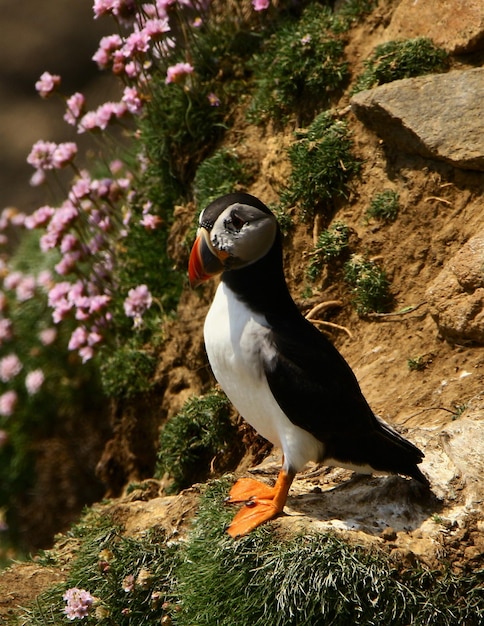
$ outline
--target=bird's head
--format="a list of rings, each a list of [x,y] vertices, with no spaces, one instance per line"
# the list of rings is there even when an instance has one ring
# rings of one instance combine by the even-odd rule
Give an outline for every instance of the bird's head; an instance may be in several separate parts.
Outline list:
[[[233,193],[221,197],[214,201],[203,210],[199,218],[199,227],[189,260],[189,278],[191,286],[195,287],[204,281],[227,270],[241,269],[256,262],[267,254],[273,245],[278,231],[277,221],[269,209],[257,198],[245,193]]]

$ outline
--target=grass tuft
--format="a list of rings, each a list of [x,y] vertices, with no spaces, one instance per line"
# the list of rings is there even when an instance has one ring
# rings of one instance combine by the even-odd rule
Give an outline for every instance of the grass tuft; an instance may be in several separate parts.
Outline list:
[[[324,112],[317,116],[307,130],[298,132],[296,141],[289,149],[289,153],[292,169],[288,188],[282,193],[282,201],[286,206],[297,202],[301,206],[305,215],[311,215],[319,209],[330,207],[338,197],[348,197],[348,186],[350,179],[360,171],[360,163],[352,153],[352,142],[345,122],[335,119],[330,112]]]
[[[323,230],[320,234],[316,245],[312,254],[311,260],[308,266],[306,274],[310,280],[314,280],[320,273],[322,264],[326,264],[342,256],[344,252],[348,250],[350,230],[347,225],[342,222],[336,222],[327,229]]]
[[[374,218],[386,222],[391,222],[396,220],[399,210],[399,193],[393,190],[387,189],[375,195],[371,202],[366,214],[366,219]]]
[[[423,37],[398,41],[391,41],[377,46],[370,58],[365,61],[365,69],[355,83],[352,93],[356,93],[363,90],[373,88],[379,85],[401,79],[415,77],[426,74],[444,71],[447,67],[448,54],[443,50],[434,45],[431,39]]]
[[[372,312],[386,312],[390,309],[392,302],[392,297],[390,291],[390,284],[388,279],[384,270],[378,266],[375,262],[360,255],[354,254],[345,264],[344,268],[345,280],[353,289],[353,304],[358,314],[362,316]]]
[[[267,39],[260,54],[255,55],[252,66],[254,72],[255,88],[249,111],[249,117],[258,123],[268,121],[283,122],[292,114],[296,113],[299,123],[305,123],[313,117],[315,110],[329,105],[331,98],[343,85],[348,77],[348,65],[344,57],[345,42],[341,34],[345,28],[344,20],[333,14],[329,8],[318,3],[313,3],[306,7],[298,21],[291,19],[283,20],[277,31]]]
[[[452,626],[459,624],[478,626],[484,618],[484,605],[482,601],[483,569],[457,575],[446,569],[435,571],[418,566],[404,570],[385,553],[350,544],[331,534],[311,533],[280,538],[269,523],[235,542],[224,531],[235,510],[223,502],[232,481],[224,478],[211,482],[204,490],[193,528],[184,541],[169,542],[162,531],[153,530],[140,537],[127,537],[104,515],[89,513],[74,530],[73,535],[79,544],[66,585],[55,587],[39,596],[37,603],[23,617],[30,626],[58,626],[67,623],[63,610],[62,594],[72,585],[88,590],[96,599],[93,609],[83,623],[87,625],[145,626],[162,623],[180,626],[267,626],[318,626],[323,623],[339,626],[355,623],[361,626],[408,626]]]
[[[235,191],[241,187],[247,186],[251,177],[245,170],[235,150],[223,148],[217,151],[210,157],[204,160],[200,165],[197,170],[194,181],[194,193],[198,209],[201,210],[218,197]]]
[[[239,445],[235,427],[230,418],[231,405],[225,396],[217,392],[213,392],[204,396],[194,397],[187,401],[180,412],[167,422],[161,433],[156,476],[163,477],[166,473],[172,478],[171,493],[175,493],[189,486],[195,482],[205,480],[212,472],[214,467],[218,468],[223,467],[233,455],[238,453]]]

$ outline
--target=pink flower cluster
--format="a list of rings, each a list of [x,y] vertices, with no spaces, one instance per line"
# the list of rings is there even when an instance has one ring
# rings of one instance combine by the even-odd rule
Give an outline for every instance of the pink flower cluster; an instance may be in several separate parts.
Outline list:
[[[45,98],[49,97],[60,84],[61,82],[61,77],[57,75],[53,75],[46,71],[41,75],[40,79],[36,82],[35,87],[41,97]]]
[[[252,4],[255,11],[261,11],[266,10],[269,8],[270,4],[270,0],[252,0]]]
[[[58,144],[41,140],[38,140],[34,145],[27,158],[27,162],[35,168],[36,172],[31,180],[32,185],[37,185],[43,183],[45,179],[45,173],[47,170],[60,169],[65,167],[73,162],[78,150],[77,145],[72,142],[67,142]]]
[[[75,588],[68,589],[63,596],[63,600],[67,603],[64,609],[64,613],[69,620],[81,619],[87,617],[95,599],[88,591],[74,587]]]
[[[18,402],[18,393],[14,390],[9,390],[0,395],[0,415],[6,417],[11,416],[14,412]]]
[[[55,251],[60,257],[55,267],[56,276],[44,283],[54,324],[59,324],[68,318],[77,322],[69,341],[68,348],[78,352],[83,362],[92,358],[105,340],[113,318],[110,309],[114,296],[119,290],[113,279],[114,259],[122,240],[137,223],[150,232],[162,226],[162,221],[148,201],[143,204],[141,218],[132,222],[133,178],[119,161],[111,163],[111,177],[96,178],[76,165],[78,147],[74,142],[57,143],[40,140],[34,144],[26,160],[36,170],[30,182],[35,185],[42,184],[50,171],[70,166],[74,174],[73,182],[59,206],[43,205],[29,216],[22,216],[22,226],[29,230],[41,229],[40,248],[45,254]],[[196,74],[191,62],[178,60],[185,54],[188,40],[202,24],[210,0],[157,0],[141,3],[136,0],[94,0],[93,9],[95,18],[110,15],[117,23],[117,33],[102,37],[93,58],[99,68],[113,72],[123,83],[120,101],[107,102],[92,110],[87,109],[85,96],[78,91],[66,98],[59,93],[61,77],[45,71],[35,85],[38,92],[44,99],[55,92],[65,100],[64,120],[80,133],[104,132],[115,122],[143,114],[145,104],[151,97],[151,73],[156,71],[165,81],[168,90],[176,83],[184,83],[184,89],[188,89],[187,76]],[[124,313],[133,320],[135,329],[141,328],[143,315],[151,307],[152,297],[145,284],[131,288],[124,302]],[[13,272],[4,287],[15,292],[18,302],[32,297],[39,285],[36,278],[16,276]],[[41,379],[32,375],[26,387],[32,391]],[[220,100],[214,92],[208,96],[211,106],[220,106]],[[0,323],[0,340],[10,332],[8,324]]]
[[[128,291],[128,296],[124,302],[124,311],[127,316],[133,318],[135,327],[140,327],[142,322],[142,317],[146,310],[150,308],[152,304],[152,296],[146,285],[140,285]]]

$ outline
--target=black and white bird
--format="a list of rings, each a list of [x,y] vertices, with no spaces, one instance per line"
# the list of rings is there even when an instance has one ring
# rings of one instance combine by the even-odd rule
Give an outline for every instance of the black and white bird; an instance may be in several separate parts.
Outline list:
[[[290,486],[296,474],[310,461],[352,469],[360,473],[386,473],[407,475],[428,486],[428,481],[417,466],[424,456],[420,450],[375,416],[363,395],[353,371],[331,342],[300,313],[288,290],[283,271],[282,237],[275,215],[257,198],[245,193],[232,193],[219,198],[204,209],[199,217],[199,229],[189,259],[189,279],[193,287],[220,273],[222,278],[204,324],[204,338],[209,361],[216,379],[239,413],[265,438],[283,451],[283,464],[274,488],[250,478],[239,479],[231,489],[229,501],[244,504],[227,530],[233,537],[243,535],[282,512]]]

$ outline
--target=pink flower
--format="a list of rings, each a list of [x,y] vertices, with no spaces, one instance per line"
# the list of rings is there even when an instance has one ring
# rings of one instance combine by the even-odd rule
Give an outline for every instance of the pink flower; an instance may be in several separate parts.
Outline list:
[[[29,183],[30,181],[30,185],[34,187],[42,185],[44,183],[46,179],[46,175],[44,170],[40,169],[37,169],[31,177]]]
[[[8,382],[14,378],[21,370],[23,366],[18,357],[13,353],[0,359],[0,380],[3,382]]]
[[[34,168],[44,170],[53,168],[52,159],[54,151],[57,146],[54,142],[47,142],[39,139],[33,146],[27,158],[27,163],[34,167]]]
[[[135,0],[94,0],[93,10],[95,18],[105,15],[111,14],[118,18],[123,24],[128,24],[130,19],[135,15],[136,8],[136,4]]]
[[[188,63],[181,62],[169,67],[168,68],[167,73],[165,81],[166,84],[172,83],[176,83],[181,82],[186,75],[191,74],[194,70],[193,66]]]
[[[69,198],[74,204],[77,200],[89,197],[91,190],[91,178],[86,172],[82,172],[82,176],[75,181],[71,188],[69,195]]]
[[[32,298],[35,294],[36,285],[36,281],[35,277],[31,275],[26,275],[28,276],[24,276],[16,288],[16,297],[19,302],[24,302]]]
[[[79,251],[65,253],[61,260],[55,265],[55,269],[58,275],[64,276],[72,272],[81,258],[83,254]]]
[[[96,295],[91,297],[89,305],[89,312],[94,313],[99,312],[105,308],[111,299],[108,295],[103,294],[101,295]]]
[[[262,11],[268,9],[270,5],[270,0],[252,0],[252,4],[255,11]]]
[[[87,590],[75,588],[68,589],[63,596],[63,600],[67,602],[64,612],[69,620],[82,619],[87,616],[94,602],[94,598]]]
[[[101,69],[106,69],[112,61],[115,52],[121,49],[123,42],[120,36],[116,34],[102,37],[99,47],[95,54],[93,55],[92,60],[96,62]]]
[[[150,35],[145,31],[132,32],[133,33],[129,35],[124,44],[123,49],[123,53],[126,58],[131,58],[142,53],[149,51]]]
[[[94,0],[93,10],[95,18],[112,13],[114,14],[116,9],[119,4],[119,0]]]
[[[7,416],[7,417],[12,415],[16,406],[18,401],[18,395],[14,390],[10,390],[0,395],[0,415]]]
[[[124,302],[124,309],[126,316],[134,319],[135,323],[135,327],[139,327],[141,323],[141,319],[146,310],[152,306],[152,296],[147,286],[143,284],[129,290],[128,295]]]
[[[57,75],[53,75],[46,71],[41,76],[39,80],[35,83],[35,87],[39,94],[42,98],[46,98],[52,94],[55,88],[59,86],[61,81],[61,77]]]
[[[78,150],[77,145],[73,142],[67,142],[63,143],[59,143],[55,150],[52,157],[53,167],[59,169],[64,167],[73,161],[76,155]]]
[[[207,97],[209,101],[210,106],[220,106],[220,100],[216,94],[212,92],[213,93],[209,93]]]
[[[144,25],[143,29],[149,36],[154,38],[158,37],[171,30],[167,18],[153,18],[146,21]]]
[[[41,369],[37,369],[28,373],[26,377],[25,383],[27,391],[29,395],[35,395],[39,391],[43,384],[45,379],[44,373]]]
[[[126,104],[122,102],[117,103],[113,102],[108,102],[98,107],[97,111],[91,111],[85,114],[81,119],[78,126],[78,132],[82,133],[86,131],[99,129],[100,130],[105,130],[110,122],[114,119],[121,119],[128,111]]]
[[[55,340],[57,336],[57,330],[54,328],[47,328],[42,330],[39,334],[39,338],[42,344],[45,346],[51,345]]]
[[[60,246],[60,250],[62,254],[72,251],[79,247],[79,240],[76,236],[71,233],[67,233],[62,239]]]
[[[126,87],[123,93],[122,100],[126,105],[129,111],[133,114],[139,114],[143,108],[143,104],[142,100],[138,91],[135,87]]]
[[[10,290],[15,290],[21,282],[23,278],[23,273],[19,271],[13,271],[7,275],[4,279],[4,288]]]
[[[147,213],[143,217],[141,221],[140,219],[140,224],[144,226],[148,230],[153,230],[159,227],[162,223],[162,219],[158,216]]]
[[[64,119],[68,124],[72,125],[76,125],[80,117],[84,110],[85,104],[85,98],[83,94],[77,92],[66,100],[67,109],[64,115]]]
[[[27,158],[27,162],[35,168],[39,170],[43,170],[58,169],[63,167],[72,162],[77,153],[77,146],[74,142],[69,142],[57,144],[53,142],[47,142],[40,140],[34,144]]]
[[[83,363],[85,363],[92,358],[93,358],[94,354],[94,349],[90,346],[85,346],[79,349],[79,355],[81,356],[82,362]]]
[[[26,217],[24,224],[27,229],[33,229],[38,227],[43,226],[47,223],[55,212],[55,209],[49,206],[42,206],[29,216]]]
[[[68,346],[68,350],[77,350],[83,346],[87,343],[88,335],[87,328],[80,326],[75,329],[71,335]]]
[[[53,285],[53,281],[52,274],[50,270],[41,270],[37,276],[37,285],[42,288],[46,290],[50,289]]]

